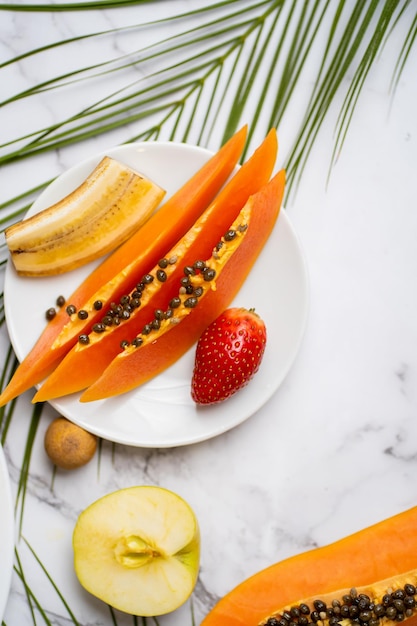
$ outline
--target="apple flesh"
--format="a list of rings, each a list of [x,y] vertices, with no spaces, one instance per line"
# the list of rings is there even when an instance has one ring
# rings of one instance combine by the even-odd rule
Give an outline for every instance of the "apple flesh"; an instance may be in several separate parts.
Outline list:
[[[171,612],[180,607],[190,597],[197,580],[200,556],[200,533],[196,516],[188,504],[178,495],[161,487],[139,486],[122,489],[100,498],[81,513],[75,525],[73,536],[74,564],[76,574],[81,585],[90,593],[116,609],[137,616],[157,616]]]

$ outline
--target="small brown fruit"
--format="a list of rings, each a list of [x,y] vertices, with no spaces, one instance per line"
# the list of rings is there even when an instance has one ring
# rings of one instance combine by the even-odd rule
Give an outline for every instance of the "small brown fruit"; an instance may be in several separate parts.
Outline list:
[[[95,454],[97,446],[97,438],[93,435],[63,417],[59,417],[52,421],[45,434],[44,444],[46,452],[51,461],[57,466],[63,469],[74,469],[82,466],[89,462]]]

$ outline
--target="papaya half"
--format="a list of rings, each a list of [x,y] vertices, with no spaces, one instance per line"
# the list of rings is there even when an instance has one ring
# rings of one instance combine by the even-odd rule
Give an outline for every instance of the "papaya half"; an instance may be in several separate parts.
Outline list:
[[[67,343],[51,349],[55,340],[68,322],[67,304],[71,304],[77,309],[81,308],[104,284],[109,282],[133,262],[137,273],[142,274],[155,264],[164,253],[182,237],[217,194],[232,172],[242,153],[247,138],[247,128],[245,125],[175,193],[148,220],[135,234],[111,254],[93,270],[77,288],[57,314],[47,325],[32,349],[20,364],[6,387],[0,395],[0,407],[41,381],[52,372],[67,352],[77,342],[77,336],[71,337]],[[132,287],[130,283],[132,276],[127,273],[122,283],[114,281],[113,286],[113,300],[119,298]],[[89,331],[100,313],[98,310],[94,320],[93,314],[85,322],[85,328]]]
[[[197,340],[203,331],[230,303],[242,285],[269,236],[279,214],[285,186],[285,173],[282,169],[265,185],[248,199],[237,220],[219,242],[212,242],[212,256],[205,261],[197,259],[190,272],[186,269],[187,280],[180,290],[177,305],[170,303],[162,322],[151,320],[139,336],[133,339],[126,348],[115,357],[97,380],[82,393],[80,402],[89,402],[121,394],[136,388],[163,371],[178,360]],[[191,289],[187,293],[186,288],[190,283]],[[187,299],[192,301],[187,306]]]
[[[103,323],[93,327],[88,335],[82,332],[84,323],[75,313],[55,340],[52,349],[60,349],[61,343],[67,343],[70,335],[80,338],[47,379],[33,398],[34,402],[48,400],[82,390],[95,382],[114,358],[122,349],[122,342],[136,336],[156,311],[163,309],[172,298],[178,294],[178,287],[184,274],[184,267],[190,267],[196,259],[205,259],[211,255],[214,246],[228,230],[250,195],[254,193],[269,180],[276,160],[277,150],[276,130],[271,130],[256,151],[241,167],[184,236],[148,272],[148,282],[141,287],[136,285],[130,294],[124,294],[119,302],[113,304],[106,294],[107,286],[103,286],[100,293],[96,293],[83,308],[90,315],[97,299],[107,303],[103,308],[101,316]],[[139,276],[137,282],[143,277]]]
[[[202,621],[200,626],[315,626],[377,626],[404,621],[411,625],[417,621],[417,569],[416,565],[417,533],[417,506],[325,546],[308,551],[274,564],[247,579],[222,598]]]

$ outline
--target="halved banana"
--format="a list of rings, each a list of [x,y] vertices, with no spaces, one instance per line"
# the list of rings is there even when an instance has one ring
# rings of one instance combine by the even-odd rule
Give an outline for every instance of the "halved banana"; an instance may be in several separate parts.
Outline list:
[[[5,231],[6,242],[15,268],[18,274],[28,276],[43,276],[60,274],[81,266],[106,254],[121,244],[142,225],[160,203],[165,194],[164,190],[155,183],[114,159],[106,156],[80,186],[60,201],[35,215],[13,225]]]

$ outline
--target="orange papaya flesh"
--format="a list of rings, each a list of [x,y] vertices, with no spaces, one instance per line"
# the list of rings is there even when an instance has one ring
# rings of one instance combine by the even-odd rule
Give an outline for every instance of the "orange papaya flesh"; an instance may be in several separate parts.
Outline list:
[[[205,298],[211,290],[216,290],[216,283],[223,269],[228,261],[242,243],[246,235],[250,218],[251,203],[247,202],[234,223],[229,227],[228,234],[220,240],[214,249],[211,257],[205,261],[196,259],[194,274],[187,276],[187,287],[178,282],[175,306],[169,304],[161,316],[151,318],[138,335],[132,338],[128,346],[118,355],[124,360],[134,357],[137,351],[145,350],[147,345],[151,346],[163,336],[168,333],[190,315],[196,306],[203,307]],[[233,239],[230,239],[230,233],[233,233]]]
[[[348,595],[351,591],[368,595],[377,605],[384,595],[403,589],[408,584],[417,585],[417,535],[415,531],[417,524],[417,506],[328,545],[296,555],[268,567],[244,581],[222,598],[202,621],[201,626],[281,626],[280,619],[284,612],[304,604],[314,608],[314,601],[321,600],[330,608],[333,600],[345,603],[343,596]],[[371,616],[373,626],[397,620],[388,618],[386,614],[380,617],[373,612]],[[351,616],[340,622],[345,626],[365,626],[365,620],[352,622]],[[398,621],[415,619],[415,606],[412,615],[397,611]],[[322,611],[317,623],[321,626],[327,626],[326,612]],[[300,622],[295,620],[291,626],[299,626]],[[314,623],[310,613],[308,624]]]
[[[248,127],[244,126],[216,153],[175,193],[162,206],[135,234],[111,254],[90,273],[67,300],[67,304],[72,303],[78,310],[105,283],[109,281],[135,259],[139,273],[141,265],[144,273],[185,233],[213,199],[230,176],[242,153],[246,140]],[[31,350],[18,367],[9,383],[0,395],[0,407],[41,381],[53,371],[66,353],[77,340],[76,336],[67,344],[51,351],[51,346],[69,320],[65,305],[48,324]],[[127,287],[120,285],[119,294],[114,292],[114,298],[120,297]],[[88,319],[88,331],[94,322]]]
[[[225,250],[229,249],[233,253],[216,263],[217,254],[221,255],[222,248],[215,248],[213,255],[207,263],[220,270],[196,306],[188,309],[182,308],[184,314],[179,316],[173,323],[168,320],[164,321],[164,332],[151,330],[145,338],[140,337],[141,342],[139,346],[131,345],[115,357],[103,373],[81,396],[81,402],[88,402],[109,397],[130,391],[149,380],[177,361],[197,340],[203,331],[231,302],[246,278],[270,234],[278,217],[285,186],[285,172],[281,171],[256,193],[249,198],[241,214],[242,218],[234,229],[239,233],[239,245],[235,247],[224,245]],[[193,280],[198,287],[201,276],[197,275]]]
[[[137,336],[131,338],[129,345],[111,361],[109,367],[104,370],[103,377],[107,376],[113,364],[118,368],[117,358],[121,358],[122,373],[126,367],[126,360],[135,360],[137,351],[146,353],[147,346],[152,346],[162,338],[165,334],[169,333],[180,324],[190,315],[195,307],[203,307],[205,299],[210,292],[216,289],[216,283],[225,265],[238,248],[242,244],[247,232],[251,209],[251,202],[247,201],[234,223],[230,225],[226,235],[213,247],[211,257],[205,261],[197,258],[193,266],[193,273],[186,276],[186,286],[178,280],[175,298],[167,302],[167,306],[161,315],[149,319]],[[95,381],[82,397],[80,401],[88,401],[89,389],[95,394]],[[111,395],[115,395],[113,385]],[[145,376],[149,375],[149,369]],[[139,384],[145,381],[140,380]],[[97,388],[100,388],[100,381]],[[138,386],[134,382],[134,387]]]
[[[251,194],[257,191],[270,177],[276,158],[277,149],[276,132],[271,131],[256,151],[239,170],[181,240],[164,256],[167,265],[163,271],[164,279],[162,283],[158,280],[160,261],[147,273],[153,278],[152,282],[143,286],[140,298],[140,306],[133,309],[126,321],[121,320],[119,326],[100,324],[99,332],[91,332],[76,343],[46,380],[33,398],[34,402],[48,400],[79,391],[93,383],[121,350],[121,342],[135,336],[153,315],[155,310],[160,311],[177,294],[179,280],[184,274],[184,267],[190,266],[198,259],[207,258],[215,244],[219,241]],[[75,333],[79,337],[82,332],[83,322],[74,314],[74,321],[66,325],[54,343],[53,349],[60,347],[60,342],[66,333]],[[91,313],[96,298],[105,301],[106,296],[104,287],[101,293],[97,294],[83,308]],[[101,318],[113,319],[113,314],[107,303]],[[129,295],[130,302],[136,301],[137,291],[136,287]]]

